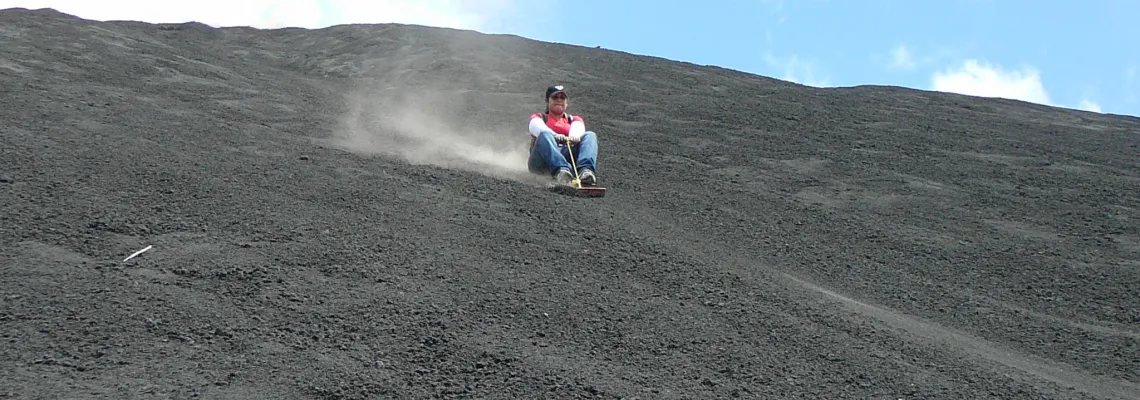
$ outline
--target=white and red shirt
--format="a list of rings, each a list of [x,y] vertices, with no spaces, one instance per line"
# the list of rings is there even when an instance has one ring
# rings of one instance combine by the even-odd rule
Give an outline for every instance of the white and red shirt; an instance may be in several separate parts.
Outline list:
[[[529,131],[533,141],[541,132],[549,130],[558,135],[568,136],[574,139],[580,139],[585,132],[585,126],[584,121],[581,117],[565,113],[561,116],[556,116],[551,114],[547,114],[547,122],[543,123],[543,114],[540,112],[531,115],[529,125]]]

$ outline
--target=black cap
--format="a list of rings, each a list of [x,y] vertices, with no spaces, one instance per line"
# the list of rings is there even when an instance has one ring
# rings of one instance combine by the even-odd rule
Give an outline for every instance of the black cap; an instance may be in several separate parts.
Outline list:
[[[549,98],[554,94],[560,92],[565,93],[564,87],[561,85],[554,85],[547,88],[545,94],[544,100]]]

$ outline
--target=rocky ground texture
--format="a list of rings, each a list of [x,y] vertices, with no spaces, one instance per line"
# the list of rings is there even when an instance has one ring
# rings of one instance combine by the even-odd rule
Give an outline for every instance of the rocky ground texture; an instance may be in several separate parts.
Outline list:
[[[1140,119],[891,87],[812,88],[733,71],[611,51],[460,31],[396,25],[341,26],[318,30],[215,29],[202,25],[86,21],[49,10],[0,11],[0,380],[0,398],[202,398],[347,399],[378,398],[531,398],[1140,399]],[[584,199],[550,193],[525,171],[526,117],[541,108],[542,90],[551,83],[566,84],[574,111],[598,134],[604,198]]]

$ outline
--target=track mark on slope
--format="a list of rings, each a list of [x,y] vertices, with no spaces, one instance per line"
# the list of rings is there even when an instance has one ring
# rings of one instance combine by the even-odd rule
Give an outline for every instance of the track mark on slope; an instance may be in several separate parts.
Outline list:
[[[1124,337],[1136,340],[1140,340],[1140,333],[1135,332],[1122,328],[1115,328],[1111,326],[1100,325],[1071,319],[1060,316],[1034,310],[971,291],[967,291],[967,295],[971,297],[995,307],[1005,308],[1014,312],[1032,317],[1041,320],[1048,321],[1053,323],[1066,325],[1073,328],[1108,336],[1117,336]]]
[[[1041,160],[1036,157],[1030,156],[1023,156],[995,153],[989,153],[970,151],[945,151],[946,154],[960,158],[989,162],[1010,167],[1026,167],[1035,162]]]
[[[789,159],[779,160],[779,164],[783,165],[786,169],[802,175],[812,176],[816,176],[822,173],[824,169],[831,162],[830,160],[814,158],[798,158],[794,159]]]
[[[1030,375],[1053,382],[1062,386],[1075,389],[1097,397],[1128,399],[1140,398],[1140,385],[1126,381],[1100,378],[1081,373],[1078,369],[1068,365],[1022,354],[991,344],[984,340],[932,323],[853,299],[785,273],[780,273],[783,277],[802,287],[825,295],[843,304],[854,311],[874,318],[891,327],[930,341],[958,349],[980,358],[1022,371]]]
[[[62,246],[35,241],[23,241],[17,243],[8,250],[16,252],[11,258],[6,258],[6,262],[15,262],[16,260],[27,259],[37,260],[37,263],[29,263],[28,266],[35,269],[39,272],[48,272],[55,273],[59,271],[56,267],[63,265],[76,265],[93,260],[82,254],[66,248]],[[21,255],[17,258],[15,254]]]
[[[1047,230],[1048,229],[1024,222],[1008,220],[990,219],[983,219],[983,221],[992,227],[1007,234],[1028,240],[1043,241],[1059,241],[1063,239],[1060,234]]]
[[[937,181],[922,177],[898,172],[894,172],[891,177],[901,179],[906,188],[925,190],[932,193],[936,193],[940,196],[944,196],[961,192],[961,188],[944,182]]]
[[[23,73],[27,72],[27,69],[13,61],[5,59],[0,59],[0,68],[6,69],[18,73]]]
[[[1140,253],[1140,235],[1120,234],[1112,234],[1107,236],[1107,237],[1111,239],[1113,243],[1117,245],[1122,252]]]

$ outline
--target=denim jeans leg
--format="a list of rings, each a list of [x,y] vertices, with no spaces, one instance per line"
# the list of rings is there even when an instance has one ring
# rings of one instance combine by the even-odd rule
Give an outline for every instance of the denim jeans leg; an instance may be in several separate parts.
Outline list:
[[[532,148],[528,160],[528,169],[530,173],[540,174],[549,173],[548,168],[545,163],[539,155],[536,148]]]
[[[566,148],[559,148],[558,144],[554,141],[553,134],[549,132],[542,132],[536,139],[528,161],[528,166],[531,172],[536,173],[544,173],[553,176],[554,172],[562,168],[571,169],[571,166],[566,156]]]
[[[591,131],[586,131],[577,145],[574,153],[577,165],[580,171],[584,169],[589,169],[593,171],[597,171],[596,166],[596,161],[598,150],[598,141],[595,133]]]

